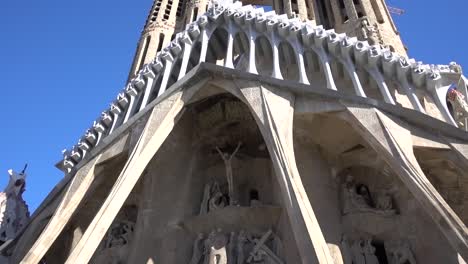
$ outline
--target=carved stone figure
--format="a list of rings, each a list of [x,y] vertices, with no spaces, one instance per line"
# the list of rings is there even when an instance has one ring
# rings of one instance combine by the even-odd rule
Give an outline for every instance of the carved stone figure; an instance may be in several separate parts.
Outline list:
[[[345,214],[364,209],[371,209],[370,200],[370,195],[368,190],[366,186],[364,185],[357,186],[352,175],[347,175],[345,181],[342,185],[343,210],[343,214]]]
[[[351,213],[362,212],[368,212],[386,215],[396,214],[393,204],[393,200],[391,196],[388,191],[379,192],[375,195],[377,198],[375,205],[371,193],[366,185],[362,184],[356,184],[352,175],[347,175],[345,181],[342,185],[341,189],[342,195],[342,210],[344,215]]]
[[[118,220],[120,221],[114,221],[109,230],[107,236],[105,246],[105,248],[109,248],[122,246],[128,244],[130,241],[133,234],[134,228],[134,223],[128,221],[122,220]]]
[[[386,192],[382,192],[381,194],[377,196],[376,203],[376,208],[380,210],[393,210],[393,203],[392,198],[390,194]]]
[[[341,248],[343,259],[344,264],[351,264],[353,258],[350,246],[348,239],[346,235],[343,235],[342,237],[341,244]]]
[[[219,209],[225,207],[227,203],[225,198],[217,182],[214,182],[212,186],[211,196],[208,203],[208,210],[211,211]]]
[[[352,259],[354,264],[366,264],[365,260],[364,251],[364,241],[360,240],[358,240],[353,243],[352,242],[351,249]]]
[[[364,244],[364,248],[363,248],[366,264],[379,264],[379,262],[376,256],[375,255],[375,249],[372,245],[371,243],[372,241],[371,239],[367,239]]]
[[[369,21],[366,18],[361,20],[360,30],[361,36],[363,40],[367,40],[371,45],[378,44],[378,32],[377,25],[370,25]]]
[[[205,264],[227,264],[227,254],[226,250],[227,242],[227,237],[222,233],[220,229],[216,231],[211,232],[208,238],[205,242],[205,250],[207,250],[207,256],[208,256],[205,260]]]
[[[26,175],[25,171],[27,167],[27,164],[21,173],[17,173],[12,170],[8,170],[9,176],[9,181],[7,186],[2,193],[0,191],[0,244],[10,239],[15,238],[16,234],[26,225],[29,220],[29,213],[27,205],[23,199],[22,195],[25,190],[25,183]]]
[[[203,249],[203,244],[202,242],[204,238],[204,236],[201,232],[197,237],[194,243],[193,248],[192,257],[189,263],[190,264],[199,264],[200,261],[203,255],[204,250]]]
[[[212,185],[211,183],[206,183],[208,184],[205,184],[203,196],[200,208],[200,215],[205,214],[208,212],[208,203],[211,195],[211,191]]]
[[[244,246],[247,241],[247,239],[245,231],[241,230],[238,235],[237,240],[236,248],[237,258],[237,264],[243,264],[245,260],[244,250]]]
[[[416,264],[416,260],[411,250],[410,245],[407,241],[400,241],[395,244],[389,246],[388,247],[386,243],[386,250],[388,254],[389,260],[389,264]]]
[[[237,263],[235,262],[236,258],[236,233],[231,231],[229,239],[227,255],[230,264],[231,263]]]
[[[238,204],[236,195],[234,190],[234,186],[232,168],[232,162],[231,164],[232,159],[236,154],[241,146],[241,142],[239,142],[236,148],[232,154],[230,155],[227,153],[222,152],[217,146],[216,149],[220,155],[224,162],[226,170],[226,176],[228,184],[229,196],[229,205],[236,205]]]

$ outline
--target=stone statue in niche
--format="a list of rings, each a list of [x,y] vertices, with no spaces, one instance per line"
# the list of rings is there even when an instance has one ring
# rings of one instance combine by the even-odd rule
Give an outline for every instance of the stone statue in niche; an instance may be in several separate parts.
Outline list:
[[[203,244],[204,236],[201,232],[197,237],[194,243],[192,255],[192,257],[189,263],[190,264],[199,264],[200,261],[204,253],[203,250]]]
[[[379,192],[375,194],[376,200],[375,204],[371,193],[369,189],[366,185],[362,184],[357,184],[354,180],[352,175],[348,174],[345,179],[345,181],[342,185],[341,189],[342,197],[342,211],[343,215],[353,213],[364,212],[368,212],[386,215],[391,215],[396,213],[396,210],[394,209],[393,200],[389,192],[385,191]]]
[[[229,235],[224,234],[220,228],[215,231],[212,231],[205,240],[203,233],[198,235],[194,242],[192,257],[189,264],[238,264],[253,263],[276,264],[283,264],[284,262],[280,259],[279,255],[281,243],[279,237],[274,234],[271,230],[259,237],[248,233],[242,230],[236,234],[236,232],[230,232]],[[268,245],[272,245],[273,251]]]
[[[221,191],[219,184],[216,182],[214,182],[212,186],[211,194],[209,199],[208,202],[208,210],[211,211],[212,211],[223,208],[227,205],[226,199],[224,195]]]
[[[399,241],[387,243],[385,244],[385,248],[387,252],[388,262],[390,264],[416,264],[416,260],[411,250],[409,242],[404,240]]]
[[[360,28],[360,34],[362,39],[367,41],[372,45],[382,44],[380,40],[378,26],[375,22],[372,26],[367,18],[363,18],[360,23],[360,25],[358,24]]]
[[[226,248],[228,241],[227,237],[221,232],[221,228],[216,231],[212,231],[209,235],[205,242],[205,250],[207,250],[206,255],[207,253],[207,258],[205,258],[205,264],[227,264],[227,252]]]
[[[343,236],[341,243],[342,250],[343,254],[343,262],[346,264],[379,264],[378,259],[375,254],[376,249],[372,244],[372,239],[359,239],[352,242],[349,241],[346,236]]]
[[[233,152],[234,153],[230,154],[223,152],[217,147],[216,148],[216,149],[220,155],[224,162],[226,171],[226,176],[228,184],[229,204],[230,205],[238,205],[237,198],[234,188],[233,174],[232,171],[232,158],[235,156],[242,144],[239,142],[236,148]]]
[[[225,196],[221,191],[221,189],[218,182],[214,181],[206,184],[204,190],[202,201],[200,208],[200,215],[208,213],[210,211],[212,211],[223,208],[227,206],[227,200]]]
[[[110,227],[106,237],[105,248],[109,248],[123,246],[130,243],[134,230],[134,223],[133,223],[129,221],[122,220],[118,221],[115,221]]]

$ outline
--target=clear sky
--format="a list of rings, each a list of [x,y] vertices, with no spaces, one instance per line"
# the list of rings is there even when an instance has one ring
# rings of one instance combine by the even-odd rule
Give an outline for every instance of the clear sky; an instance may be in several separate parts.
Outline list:
[[[0,76],[1,96],[4,100],[0,106],[2,117],[0,128],[0,189],[7,185],[8,177],[7,170],[11,168],[19,171],[29,162],[27,186],[24,196],[32,212],[36,208],[52,188],[64,175],[53,166],[61,159],[61,150],[72,146],[115,97],[124,85],[140,33],[153,0],[83,0],[75,1],[53,0],[2,0],[0,4]],[[389,5],[405,9],[405,15],[394,17],[411,57],[432,64],[447,64],[451,61],[456,61],[468,69],[468,57],[465,47],[468,42],[465,15],[468,5],[467,0],[453,0],[445,2],[430,0],[425,1],[389,0]]]

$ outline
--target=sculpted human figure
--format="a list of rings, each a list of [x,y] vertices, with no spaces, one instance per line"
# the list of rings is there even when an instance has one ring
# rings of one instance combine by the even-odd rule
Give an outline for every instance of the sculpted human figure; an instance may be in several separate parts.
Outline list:
[[[236,233],[231,231],[228,244],[227,256],[229,263],[237,263],[235,262],[236,256]]]
[[[363,248],[366,264],[379,264],[379,262],[376,256],[375,255],[375,249],[372,245],[371,242],[373,241],[370,239],[368,239],[365,241],[364,248]]]
[[[205,184],[203,196],[200,208],[200,215],[205,214],[208,212],[208,204],[210,197],[211,193],[212,183],[208,183],[206,184]]]
[[[245,258],[244,250],[244,246],[247,241],[247,237],[245,231],[241,230],[238,235],[236,247],[237,262],[235,263],[240,264],[244,264]]]
[[[227,264],[227,254],[226,250],[227,242],[227,238],[219,228],[215,233],[215,231],[211,232],[208,238],[205,242],[205,250],[208,250],[207,254],[208,258],[205,262],[207,264]]]
[[[353,264],[366,264],[366,260],[364,254],[364,241],[360,240],[357,240],[356,242],[355,240],[351,247],[351,251],[353,262]]]
[[[226,175],[228,184],[229,196],[229,205],[237,205],[237,198],[234,191],[234,186],[232,168],[232,159],[236,154],[241,146],[241,142],[239,142],[236,148],[232,154],[230,155],[227,153],[222,152],[217,146],[216,149],[220,155],[224,162],[226,171]]]
[[[194,243],[193,248],[192,257],[189,263],[190,264],[199,264],[200,261],[203,255],[203,246],[202,242],[204,238],[204,236],[201,232],[197,237]]]
[[[219,184],[216,182],[214,182],[212,187],[211,196],[208,203],[208,210],[211,211],[226,207],[226,200],[223,194],[220,189]]]
[[[363,185],[356,186],[354,179],[352,175],[347,175],[345,181],[342,186],[343,210],[343,215],[354,211],[358,211],[363,209],[367,209],[371,208],[371,200],[369,191],[367,187]]]
[[[343,261],[344,264],[352,264],[352,255],[350,245],[348,239],[346,235],[344,235],[342,236],[341,245],[341,249],[342,253]]]
[[[405,241],[400,241],[393,251],[391,252],[391,256],[392,256],[390,264],[405,264],[409,263],[410,264],[416,264],[416,260],[410,248],[409,242]]]
[[[385,191],[381,193],[377,196],[376,205],[376,207],[377,209],[386,211],[393,210],[393,205],[392,196],[387,192]]]

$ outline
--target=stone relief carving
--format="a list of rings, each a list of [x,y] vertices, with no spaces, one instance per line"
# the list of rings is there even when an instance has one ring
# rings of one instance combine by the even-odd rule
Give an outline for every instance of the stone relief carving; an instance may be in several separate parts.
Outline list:
[[[387,253],[388,263],[391,264],[416,264],[416,260],[411,250],[409,242],[404,240],[400,240],[400,241],[391,242],[385,244],[385,248]]]
[[[348,174],[346,177],[344,182],[341,187],[342,199],[342,211],[343,215],[353,213],[364,212],[368,212],[386,215],[391,215],[396,213],[393,203],[393,199],[389,191],[383,190],[374,194],[375,202],[371,193],[368,187],[364,184],[357,184],[354,180],[353,176]]]
[[[223,208],[227,206],[227,200],[226,196],[222,193],[219,183],[216,181],[205,184],[204,192],[200,209],[200,215],[208,213],[208,212]]]
[[[380,250],[380,257],[384,256],[387,261],[380,261],[376,254],[376,248],[373,244],[372,238],[360,238],[353,241],[349,240],[347,236],[343,235],[341,242],[341,248],[344,264],[378,264],[383,262],[391,264],[416,264],[416,260],[411,250],[410,245],[407,241],[403,240],[397,241],[386,241]]]
[[[282,264],[284,263],[279,256],[281,244],[279,237],[270,230],[261,236],[250,234],[243,230],[237,232],[230,232],[229,235],[223,233],[221,228],[211,232],[206,239],[202,233],[198,235],[194,242],[192,257],[189,263],[192,264],[237,264],[252,263],[275,264]],[[272,245],[270,250],[268,244]]]
[[[119,221],[115,221],[111,226],[106,236],[105,243],[105,248],[109,248],[123,246],[130,243],[134,230],[134,223],[133,223],[129,221],[121,220]]]
[[[375,248],[372,244],[372,239],[359,239],[352,242],[348,240],[346,236],[343,236],[341,243],[343,252],[343,259],[345,264],[349,263],[358,264],[380,264],[375,254]]]

